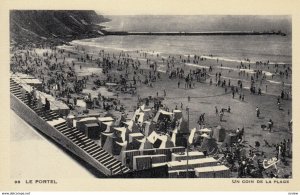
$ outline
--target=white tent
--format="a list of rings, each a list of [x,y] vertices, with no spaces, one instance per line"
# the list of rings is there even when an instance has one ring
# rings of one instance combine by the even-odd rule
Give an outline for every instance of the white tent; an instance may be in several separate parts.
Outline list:
[[[172,116],[173,114],[173,113],[165,111],[160,109],[156,114],[154,118],[153,119],[154,122],[158,122],[158,121],[162,114],[163,115]]]
[[[140,107],[141,111],[146,112],[147,112],[152,110],[150,108],[146,108],[146,107],[147,106],[143,105]]]
[[[153,144],[155,142],[159,135],[154,131],[148,136],[148,140],[151,141],[149,142]]]
[[[140,112],[140,108],[138,108],[135,112],[131,120],[134,121],[135,121],[135,120],[137,116]]]
[[[208,134],[204,133],[200,136],[206,138],[211,138]]]
[[[123,122],[127,127],[130,132],[139,132],[138,129],[138,128],[135,122],[131,120],[128,121],[124,122]]]
[[[131,120],[129,121],[124,122],[124,124],[126,124],[128,129],[131,131],[132,131],[133,123],[133,121]]]
[[[200,129],[199,131],[201,134],[206,133],[204,134],[212,135],[212,131],[213,132],[211,129],[205,128],[204,129]]]
[[[115,131],[119,132],[119,134],[121,137],[124,143],[126,140],[126,133],[127,129],[124,127],[115,127],[115,129],[114,127]]]
[[[76,128],[82,131],[84,131],[85,127],[83,126],[86,124],[92,123],[96,123],[98,122],[96,117],[86,117],[81,119],[77,121],[76,122],[76,126],[74,127],[78,127]]]
[[[113,141],[114,133],[105,133],[103,132],[101,137],[102,141],[101,139],[103,149],[110,153],[112,153],[113,149]]]
[[[116,140],[115,144],[116,142],[117,150],[115,151],[117,155],[121,154],[121,152],[126,150],[127,144],[128,142],[127,141],[123,142],[117,142]]]
[[[190,133],[190,135],[188,139],[189,144],[192,144],[194,139],[195,131],[196,133],[196,128],[193,128]]]
[[[176,135],[178,134],[173,132],[172,135],[171,140],[173,143],[175,147],[176,145]]]
[[[152,149],[153,147],[153,143],[150,142],[148,138],[144,138],[139,140],[137,138],[137,141],[141,143],[140,148],[139,146],[139,150]]]
[[[115,120],[111,117],[98,117],[99,122],[104,122],[113,121]]]
[[[69,119],[74,119],[76,117],[74,115],[70,114],[66,117]]]
[[[122,142],[118,142],[116,141],[117,144],[123,147],[126,146],[128,142],[127,141],[120,143]],[[126,148],[127,147],[125,147],[125,148]]]
[[[182,111],[180,110],[175,110],[173,111],[174,115],[174,119],[177,120],[182,118]]]
[[[145,137],[141,139],[134,139],[132,143],[136,143],[137,147],[138,145],[138,150],[143,150],[144,149],[144,145],[147,138]]]
[[[173,131],[173,133],[176,133],[177,134],[181,125],[181,124],[183,120],[181,117],[178,121],[178,126],[175,127]]]
[[[173,115],[173,113],[162,110],[160,110],[161,113],[165,115]]]
[[[149,136],[154,130],[155,132],[155,124],[150,122],[151,121],[144,121],[143,126],[144,130],[144,134],[145,136]]]
[[[96,117],[86,117],[81,119],[77,122],[91,121],[96,121],[97,120]]]
[[[156,148],[163,149],[167,147],[167,142],[170,141],[171,143],[171,139],[166,135],[161,135],[157,134],[154,130],[147,138],[148,141],[152,144],[157,145],[157,146],[156,147]],[[172,145],[176,145],[174,144],[176,143],[172,144]],[[158,146],[157,144],[159,144]],[[169,143],[168,145],[170,145]]]
[[[141,107],[136,110],[131,120],[134,121],[136,121],[136,117],[137,118],[139,123],[143,123],[144,121],[149,119],[149,117],[151,109],[147,109],[146,110],[145,105],[142,105]]]
[[[103,132],[110,132],[111,130],[111,126],[113,125],[113,121],[109,122],[103,122],[102,124],[106,125],[106,130]]]
[[[162,141],[161,146],[160,144],[159,149],[163,149],[166,148],[166,144],[168,140],[168,136],[166,135],[161,135],[157,138],[160,139]]]
[[[144,113],[139,113],[138,116],[139,116],[138,121],[139,123],[143,123],[144,121]]]
[[[145,137],[144,134],[143,134],[139,132],[137,133],[129,133],[128,135],[128,139],[127,139],[129,142],[130,143],[134,141],[136,139],[141,139]]]

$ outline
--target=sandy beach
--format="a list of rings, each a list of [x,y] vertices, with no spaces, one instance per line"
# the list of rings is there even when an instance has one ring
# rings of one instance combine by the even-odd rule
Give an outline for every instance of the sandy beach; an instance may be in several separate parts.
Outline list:
[[[33,73],[37,78],[42,79],[44,83],[48,83],[47,89],[54,95],[60,92],[54,89],[55,82],[49,83],[53,76],[57,78],[59,67],[65,76],[70,72],[77,80],[84,79],[85,84],[82,92],[70,94],[69,99],[78,98],[78,105],[70,112],[76,115],[82,115],[86,104],[81,100],[86,97],[97,98],[99,93],[108,103],[115,100],[119,102],[114,109],[105,110],[102,106],[89,110],[89,114],[98,113],[103,116],[108,113],[120,118],[124,113],[131,117],[141,99],[148,98],[161,98],[163,106],[170,110],[179,109],[183,110],[184,119],[187,119],[186,107],[190,107],[189,118],[190,128],[199,128],[198,121],[199,115],[205,113],[205,127],[214,128],[219,125],[225,128],[227,132],[234,131],[238,128],[245,128],[245,140],[248,145],[254,146],[257,141],[263,144],[265,139],[272,145],[277,144],[292,137],[292,133],[287,124],[292,118],[291,91],[291,71],[288,76],[278,74],[290,69],[291,64],[276,64],[269,62],[257,62],[241,61],[219,58],[212,55],[208,56],[200,55],[174,55],[152,51],[126,51],[117,48],[113,49],[91,45],[81,45],[76,42],[69,46],[58,46],[55,50],[47,48],[33,48],[30,52],[23,50],[16,51],[16,55],[24,59],[26,53],[34,59],[39,59],[41,66],[33,66]],[[194,72],[198,70],[207,71],[205,79],[200,82],[194,81],[186,88],[184,78],[170,78],[170,73],[177,70],[182,70],[185,74]],[[98,86],[94,82],[98,80],[107,83],[119,83],[122,75],[126,77],[128,90],[122,91],[120,87]],[[231,107],[231,113],[225,113],[222,122],[215,112],[215,107],[219,109]],[[266,125],[270,118],[275,122],[272,132],[262,130],[261,125]],[[251,79],[254,80],[254,86],[261,89],[262,95],[250,94]],[[275,154],[274,148],[264,147],[265,158],[272,158]],[[289,98],[280,98],[281,105],[279,110],[277,102],[282,91],[286,92]],[[156,77],[150,84],[143,84],[151,73]],[[51,71],[44,62],[46,58],[55,68]],[[238,91],[233,99],[231,91],[232,86],[237,87]],[[255,109],[258,105],[261,115],[257,118]],[[289,166],[284,168],[285,174],[290,172],[291,160]],[[228,82],[222,87],[218,84],[218,80]],[[68,86],[73,90],[74,82],[67,82]],[[108,65],[105,60],[109,62],[110,69],[106,73],[104,70]],[[238,82],[242,82],[243,86],[239,87]],[[124,107],[124,111],[119,111],[120,107]],[[257,75],[257,71],[261,71],[261,75]],[[58,95],[57,98],[67,100]],[[240,99],[243,94],[244,100]]]

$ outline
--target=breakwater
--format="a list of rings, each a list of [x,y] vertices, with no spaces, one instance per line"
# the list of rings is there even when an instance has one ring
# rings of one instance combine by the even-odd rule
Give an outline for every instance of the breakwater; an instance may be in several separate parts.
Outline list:
[[[286,34],[279,31],[277,32],[268,32],[270,31],[265,32],[247,31],[235,31],[215,32],[137,32],[117,31],[103,31],[103,34],[109,36],[109,35],[122,36],[140,35],[157,36],[214,36],[233,35],[275,35],[286,36]]]

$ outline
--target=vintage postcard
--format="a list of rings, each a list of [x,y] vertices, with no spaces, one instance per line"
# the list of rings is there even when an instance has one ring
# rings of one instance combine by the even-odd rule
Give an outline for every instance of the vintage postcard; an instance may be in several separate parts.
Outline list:
[[[297,75],[299,40],[299,15],[296,1],[285,2],[277,1],[182,1],[108,1],[43,1],[1,1],[1,105],[2,109],[0,143],[1,162],[0,167],[0,191],[118,191],[122,190],[139,191],[169,190],[174,191],[189,190],[206,191],[245,191],[260,190],[297,192],[299,188],[299,155],[297,151],[299,141],[297,106],[298,82]]]

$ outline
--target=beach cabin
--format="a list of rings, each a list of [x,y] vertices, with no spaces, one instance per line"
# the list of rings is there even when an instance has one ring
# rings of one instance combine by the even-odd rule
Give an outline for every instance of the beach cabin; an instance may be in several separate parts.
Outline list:
[[[203,135],[207,135],[206,134],[202,135],[203,137],[203,139],[199,150],[206,153],[207,155],[211,155],[216,153],[218,150],[218,146],[214,138],[212,138],[209,136],[205,136]]]
[[[140,170],[152,168],[152,164],[155,163],[162,163],[167,161],[167,159],[166,155],[160,154],[156,155],[146,155],[134,156],[133,159],[133,169],[136,170]]]
[[[99,124],[97,123],[91,123],[87,124],[84,124],[84,132],[87,137],[94,140],[98,140],[100,137],[100,131]]]
[[[102,132],[101,135],[101,145],[105,151],[106,151],[113,155],[119,155],[120,149],[118,146],[121,145],[117,143],[123,143],[122,137],[121,139],[115,132],[108,133],[104,132]]]
[[[227,134],[221,146],[222,147],[230,147],[232,144],[237,142],[238,138],[236,133],[230,133],[228,134]]]
[[[102,132],[106,131],[104,132],[110,132],[110,128],[113,124],[114,123],[114,119],[111,117],[98,117],[97,119],[100,127],[100,131]]]
[[[194,178],[195,176],[195,171],[193,169],[189,169],[187,170],[172,170],[168,171],[169,175],[169,178],[186,178],[187,176],[185,175],[188,175],[188,179],[189,178]]]
[[[170,171],[171,170],[182,170],[187,169],[187,166],[190,169],[192,169],[200,167],[215,166],[218,164],[218,161],[215,159],[211,157],[207,157],[209,158],[192,159],[187,161],[187,160],[176,161],[172,161],[165,163],[156,163],[151,166],[156,167],[166,165],[168,165]]]
[[[213,131],[213,138],[218,142],[223,142],[226,136],[226,133],[225,128],[221,127],[222,126],[217,126]]]
[[[130,133],[129,136],[129,141],[128,139],[129,143],[130,143],[137,139],[140,140],[144,138],[144,135],[141,133]]]
[[[174,118],[174,120],[178,120],[182,118],[182,111],[180,110],[173,110]]]
[[[114,147],[115,145],[114,154],[115,156],[116,154],[116,156],[119,161],[121,158],[121,152],[126,150],[127,148],[128,143],[127,141],[121,142],[115,141]]]
[[[36,88],[37,90],[41,91],[43,90],[42,83],[40,80],[33,78],[25,78],[27,79],[22,79],[23,82],[31,86]]]
[[[130,121],[123,122],[124,126],[130,131],[133,133],[137,133],[140,132],[139,129],[138,125],[132,120],[128,120]]]
[[[171,117],[173,116],[173,113],[162,110],[159,110],[156,114],[154,118],[153,117],[153,121],[157,123],[158,122],[166,119],[167,120],[171,121]]]
[[[143,132],[144,130],[144,135],[147,136],[148,136],[154,131],[155,131],[156,128],[154,123],[152,123],[148,121],[144,121],[142,126]]]
[[[230,172],[229,168],[223,165],[219,165],[217,166],[211,166],[205,167],[195,168],[195,174],[197,178],[229,178],[230,176]]]
[[[37,79],[34,77],[30,75],[21,73],[14,73],[16,74],[11,74],[11,78],[13,78],[13,80],[14,80],[18,83],[22,84],[26,84],[30,86],[35,87],[37,90],[42,91],[43,91],[42,82],[38,79]]]
[[[212,136],[213,132],[211,129],[206,128],[198,130],[200,133],[200,135],[205,134],[210,135],[208,136]]]
[[[123,165],[127,166],[132,169],[133,167],[133,157],[136,156],[142,155],[140,154],[142,153],[138,150],[124,150],[126,151],[122,151],[120,155],[121,155],[121,161]]]
[[[196,151],[192,151],[188,153],[188,154],[187,156],[187,152],[181,153],[172,153],[172,158],[171,156],[172,161],[178,161],[185,160],[190,159],[188,160],[195,159],[205,158],[204,153],[202,152]]]
[[[69,127],[73,127],[74,126],[73,122],[75,118],[75,116],[71,114],[69,114],[66,119],[68,126]]]
[[[83,118],[82,118],[76,121],[77,120],[74,120],[76,124],[76,128],[81,131],[84,132],[85,132],[86,128],[86,126],[84,125],[94,123],[94,124],[97,123],[98,125],[98,121],[96,117],[85,117]]]

